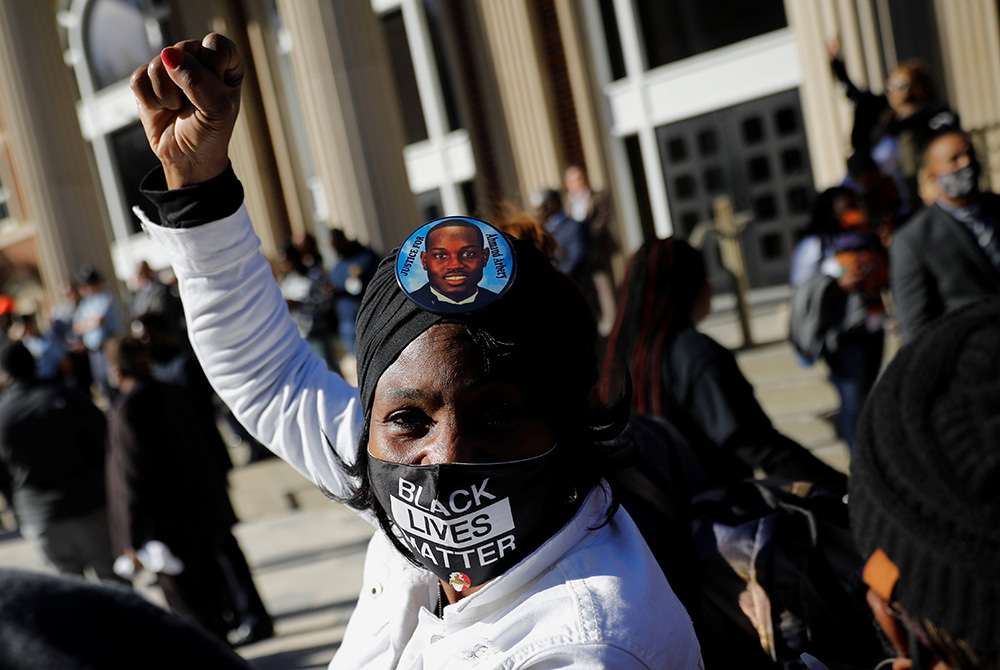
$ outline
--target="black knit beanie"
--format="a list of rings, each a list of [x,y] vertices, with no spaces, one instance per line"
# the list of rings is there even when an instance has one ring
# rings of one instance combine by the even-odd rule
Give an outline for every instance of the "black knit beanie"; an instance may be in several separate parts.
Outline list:
[[[900,351],[873,391],[861,415],[851,467],[849,510],[858,548],[866,559],[880,548],[900,570],[891,596],[917,618],[931,621],[957,640],[964,640],[985,653],[1000,652],[1000,300],[990,299],[948,314],[924,329],[918,338]]]
[[[517,257],[517,271],[512,284],[502,297],[486,307],[469,313],[442,315],[427,311],[408,298],[398,284],[395,271],[398,248],[381,262],[365,293],[357,318],[356,351],[360,394],[366,417],[370,414],[377,382],[384,372],[399,356],[408,344],[434,325],[452,323],[467,325],[486,341],[479,342],[483,347],[498,351],[499,373],[512,375],[522,384],[541,379],[554,391],[566,394],[565,402],[579,405],[596,381],[596,325],[584,295],[569,278],[556,270],[547,259],[528,242],[508,237]]]

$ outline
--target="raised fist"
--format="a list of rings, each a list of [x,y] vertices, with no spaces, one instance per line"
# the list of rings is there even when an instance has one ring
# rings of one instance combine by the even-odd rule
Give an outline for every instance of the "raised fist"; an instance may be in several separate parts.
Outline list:
[[[168,188],[174,189],[207,181],[221,174],[228,166],[228,146],[239,110],[241,85],[244,74],[242,59],[234,43],[224,36],[212,32],[201,41],[187,40],[166,48],[147,65],[141,66],[131,75],[130,84],[137,101],[140,118],[151,148],[163,166]]]

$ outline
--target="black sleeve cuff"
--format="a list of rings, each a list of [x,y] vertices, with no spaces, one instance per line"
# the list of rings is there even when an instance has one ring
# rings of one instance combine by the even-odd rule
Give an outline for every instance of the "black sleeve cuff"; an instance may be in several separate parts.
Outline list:
[[[162,167],[158,167],[146,175],[140,185],[140,192],[158,208],[162,226],[170,228],[191,228],[224,218],[236,212],[243,202],[244,191],[230,164],[224,172],[207,182],[174,190],[167,190],[164,173]]]

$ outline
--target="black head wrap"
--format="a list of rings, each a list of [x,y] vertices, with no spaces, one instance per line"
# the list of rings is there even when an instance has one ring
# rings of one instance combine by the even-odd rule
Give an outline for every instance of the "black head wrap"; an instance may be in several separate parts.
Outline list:
[[[470,313],[441,315],[426,311],[408,298],[398,284],[395,272],[398,247],[382,261],[365,293],[357,318],[356,352],[360,395],[367,419],[370,415],[377,381],[411,341],[435,325],[450,323],[465,325],[487,353],[487,361],[502,357],[504,371],[509,374],[532,373],[532,381],[545,378],[547,386],[566,394],[565,402],[574,402],[586,397],[596,380],[596,327],[591,310],[579,288],[567,277],[559,272],[529,243],[508,237],[517,256],[517,270],[512,285],[502,297],[486,307]]]
[[[495,379],[509,381],[526,390],[556,424],[557,438],[575,446],[562,452],[566,459],[559,476],[564,480],[562,490],[589,491],[607,471],[611,451],[603,443],[619,433],[628,417],[628,400],[606,407],[594,406],[589,397],[597,378],[596,343],[596,321],[583,293],[569,277],[557,271],[531,243],[507,237],[517,257],[517,269],[511,285],[501,297],[477,311],[443,315],[429,312],[409,299],[397,282],[395,270],[399,247],[381,262],[366,291],[357,318],[356,352],[360,395],[367,424],[370,420],[377,382],[411,342],[436,324],[462,324],[483,353],[486,373]],[[393,535],[390,520],[375,498],[369,474],[365,434],[354,463],[344,465],[360,482],[350,496],[336,499],[356,509],[371,510],[393,544],[407,557],[410,551]],[[604,522],[613,516],[618,505],[613,496]]]

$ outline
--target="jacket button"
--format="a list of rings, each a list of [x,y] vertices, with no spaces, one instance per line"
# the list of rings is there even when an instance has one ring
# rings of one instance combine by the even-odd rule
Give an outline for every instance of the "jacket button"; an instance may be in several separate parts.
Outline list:
[[[369,590],[372,597],[377,597],[383,592],[383,588],[381,583],[376,582],[371,585]]]

